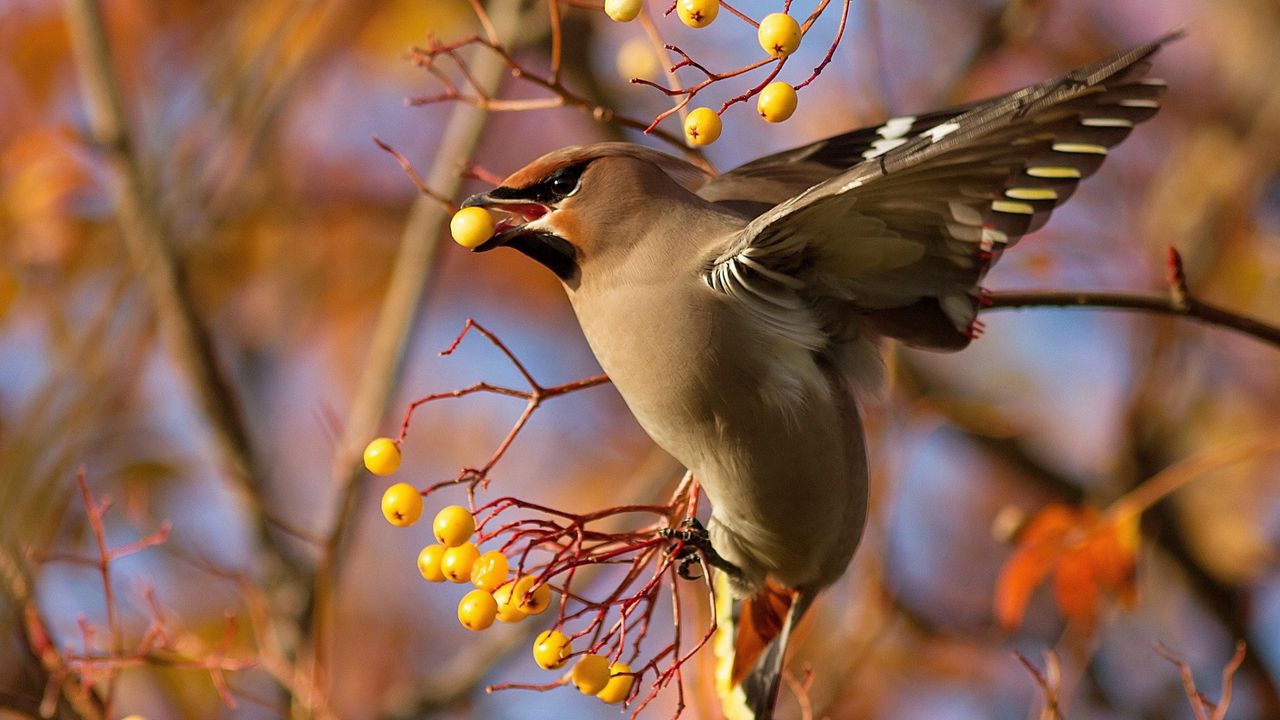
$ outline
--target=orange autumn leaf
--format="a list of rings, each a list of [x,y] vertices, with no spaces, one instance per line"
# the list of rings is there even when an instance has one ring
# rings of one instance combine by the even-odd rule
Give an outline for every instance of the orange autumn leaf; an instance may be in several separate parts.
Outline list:
[[[1063,551],[1054,567],[1053,596],[1064,616],[1075,623],[1087,632],[1093,628],[1096,617],[1101,594],[1099,576],[1094,558],[1086,551],[1086,544]]]
[[[1042,509],[1018,535],[1015,549],[1001,570],[995,588],[995,614],[1001,625],[1010,631],[1021,623],[1033,591],[1052,574],[1054,599],[1067,619],[1088,632],[1093,627],[1104,592],[1115,596],[1128,608],[1137,599],[1134,583],[1134,559],[1138,544],[1137,515],[1103,515],[1093,508],[1052,504]]]
[[[1079,513],[1075,508],[1054,503],[1046,507],[1028,522],[1017,537],[1017,547],[1003,567],[997,580],[995,595],[995,613],[1002,627],[1012,629],[1020,624],[1032,592],[1047,577],[1059,555],[1063,537],[1079,523]]]
[[[74,210],[78,197],[90,185],[90,177],[70,132],[61,127],[41,127],[19,134],[0,148],[0,236],[10,239],[15,258],[25,265],[40,266],[60,265],[66,262],[83,239],[81,224]]]
[[[1091,558],[1101,586],[1114,594],[1126,608],[1132,608],[1136,601],[1136,586],[1134,582],[1135,562],[1139,538],[1138,515],[1132,514],[1121,517],[1103,517],[1099,524],[1099,530],[1088,537],[1085,552]]]

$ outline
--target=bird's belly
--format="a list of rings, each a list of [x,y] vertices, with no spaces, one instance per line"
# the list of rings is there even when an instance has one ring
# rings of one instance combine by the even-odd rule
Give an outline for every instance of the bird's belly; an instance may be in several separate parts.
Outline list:
[[[695,459],[694,473],[701,480],[712,506],[711,530],[715,547],[727,559],[747,571],[749,586],[768,574],[789,586],[821,586],[835,580],[844,570],[860,538],[866,510],[867,476],[862,435],[851,406],[847,414],[833,404],[853,401],[839,392],[827,408],[810,406],[799,419],[769,415],[767,402],[761,404],[761,414],[748,422],[741,432],[715,438],[718,447]]]
[[[867,478],[862,435],[852,398],[816,366],[812,353],[796,347],[762,347],[755,328],[737,327],[720,315],[713,326],[706,316],[675,309],[662,317],[612,316],[629,318],[626,328],[601,326],[579,313],[585,333],[603,367],[637,419],[653,440],[695,473],[712,505],[712,543],[726,559],[745,570],[751,585],[770,575],[791,586],[828,584],[842,573],[860,537],[865,511]]]

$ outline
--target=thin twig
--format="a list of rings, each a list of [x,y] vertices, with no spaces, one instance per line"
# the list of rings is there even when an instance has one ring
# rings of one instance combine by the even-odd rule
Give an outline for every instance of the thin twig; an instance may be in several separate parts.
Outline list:
[[[766,57],[735,69],[716,73],[695,60],[686,52],[677,46],[668,44],[665,48],[680,55],[682,59],[670,68],[668,75],[681,68],[691,67],[706,75],[702,81],[687,87],[671,82],[666,86],[644,78],[632,78],[631,83],[652,87],[675,101],[674,106],[658,114],[644,132],[655,132],[661,122],[677,112],[684,116],[686,107],[702,91],[713,85],[751,72],[768,65],[773,65],[766,78],[747,90],[723,102],[717,113],[722,115],[734,104],[747,101],[760,93],[781,71],[786,62],[786,58]],[[798,90],[808,85],[817,78],[831,61],[843,37],[847,22],[851,0],[842,0],[841,15],[835,35],[824,57],[807,78],[793,87]],[[806,36],[812,26],[830,4],[831,0],[821,0],[810,15],[801,25],[801,32]],[[739,11],[722,2],[722,6],[752,26],[758,28],[758,23]],[[675,8],[672,4],[668,14]]]
[[[667,44],[660,34],[646,4],[639,15],[638,20],[665,74],[668,87],[679,90],[684,88],[676,72],[677,68],[671,65],[666,54]],[[682,105],[679,110],[682,123],[687,116],[687,112]]]
[[[1206,712],[1206,700],[1198,691],[1195,684],[1191,667],[1187,662],[1178,656],[1162,642],[1158,641],[1154,643],[1154,651],[1175,666],[1179,672],[1180,679],[1196,720],[1210,720]]]
[[[1233,678],[1245,660],[1247,648],[1243,639],[1236,642],[1236,650],[1232,657],[1225,666],[1222,673],[1222,691],[1217,705],[1210,720],[1224,720],[1232,699]]]
[[[509,48],[489,37],[474,35],[445,44],[431,43],[426,47],[414,49],[412,57],[419,65],[429,69],[441,56],[456,59],[455,52],[469,46],[478,46],[486,48],[509,68],[512,76],[537,86],[551,93],[551,97],[516,100],[499,100],[492,97],[496,90],[468,94],[446,84],[445,91],[437,95],[408,99],[407,104],[420,105],[454,101],[493,111],[520,111],[561,107],[574,107],[589,113],[595,120],[644,131],[680,149],[690,161],[709,170],[709,165],[700,151],[688,147],[681,136],[656,127],[656,123],[649,123],[619,113],[612,108],[600,105],[566,87],[558,78],[535,72],[515,58]],[[471,60],[457,62],[460,70],[467,72],[478,56],[473,55]],[[672,113],[674,109],[665,113],[664,117]]]
[[[1056,652],[1047,649],[1044,654],[1047,669],[1043,673],[1025,656],[1019,652],[1014,652],[1014,657],[1019,661],[1032,677],[1040,689],[1044,699],[1044,707],[1040,715],[1040,720],[1066,720],[1060,705],[1059,695],[1060,691],[1060,663]]]
[[[988,295],[989,304],[984,310],[1042,307],[1059,307],[1070,308],[1085,307],[1134,310],[1166,315],[1192,318],[1208,324],[1229,328],[1249,335],[1274,346],[1280,347],[1280,328],[1257,319],[1218,307],[1188,296],[1183,306],[1169,297],[1100,291],[1024,291],[1020,292],[993,292]]]
[[[1208,447],[1201,451],[1165,468],[1137,486],[1111,504],[1106,511],[1108,515],[1117,518],[1143,513],[1153,505],[1194,480],[1212,471],[1237,463],[1257,458],[1271,452],[1280,451],[1280,435],[1274,431],[1240,438]]]
[[[463,388],[430,394],[411,402],[406,411],[396,443],[402,443],[407,436],[413,415],[421,406],[445,399],[455,399],[478,393],[489,393],[526,400],[525,408],[487,462],[481,468],[464,468],[452,479],[439,482],[425,489],[422,494],[428,495],[442,488],[463,483],[468,484],[468,495],[472,500],[476,486],[487,487],[490,471],[502,458],[535,411],[547,400],[607,383],[608,376],[601,374],[553,386],[542,386],[514,353],[495,335],[469,317],[463,328],[450,345],[439,354],[443,356],[451,355],[472,330],[478,332],[497,348],[515,368],[530,387],[527,391],[495,385],[482,381]]]
[[[144,666],[205,671],[226,707],[233,708],[237,705],[226,683],[226,673],[246,670],[259,664],[257,658],[247,655],[234,658],[229,652],[236,637],[236,619],[228,614],[226,631],[218,647],[196,656],[189,656],[178,651],[155,593],[148,587],[142,593],[151,620],[140,640],[127,649],[120,608],[112,577],[112,564],[117,560],[165,543],[169,535],[169,522],[162,523],[160,529],[132,542],[113,547],[108,544],[105,516],[113,504],[108,498],[94,498],[82,469],[77,472],[76,481],[96,552],[92,558],[66,553],[47,553],[41,562],[62,560],[98,569],[105,609],[107,642],[96,642],[99,629],[84,615],[78,619],[82,650],[72,651],[68,642],[58,643],[50,632],[34,601],[28,596],[18,598],[23,604],[24,634],[31,651],[48,675],[41,713],[42,717],[53,717],[59,697],[65,698],[82,717],[114,717],[114,701],[120,673],[125,670]],[[20,588],[18,595],[25,596],[27,592]]]
[[[450,199],[432,190],[419,175],[407,158],[375,135],[371,138],[377,146],[392,156],[398,162],[422,195],[441,205],[447,213],[453,214],[456,208]]]
[[[558,0],[547,0],[547,4],[550,22],[551,41],[550,80],[553,84],[560,84],[561,65],[563,53],[563,34],[561,24],[561,13]]]

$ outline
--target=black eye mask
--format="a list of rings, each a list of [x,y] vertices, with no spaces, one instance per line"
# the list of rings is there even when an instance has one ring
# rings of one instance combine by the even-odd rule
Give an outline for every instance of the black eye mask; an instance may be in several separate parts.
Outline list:
[[[488,194],[494,199],[511,200],[527,200],[547,205],[554,205],[571,195],[577,190],[582,175],[588,163],[580,163],[560,168],[542,181],[520,188],[497,187]]]

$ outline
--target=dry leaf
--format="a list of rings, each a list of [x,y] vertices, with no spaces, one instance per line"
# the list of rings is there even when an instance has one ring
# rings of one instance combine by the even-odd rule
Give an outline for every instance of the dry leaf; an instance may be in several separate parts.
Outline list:
[[[1067,619],[1088,632],[1094,627],[1104,593],[1116,597],[1125,607],[1131,607],[1137,598],[1134,580],[1135,557],[1138,546],[1138,517],[1134,515],[1105,515],[1090,507],[1079,508],[1053,503],[1042,509],[1018,535],[1015,550],[1003,567],[996,584],[995,613],[1000,625],[1011,630],[1020,625],[1033,591],[1052,574],[1055,601]]]

